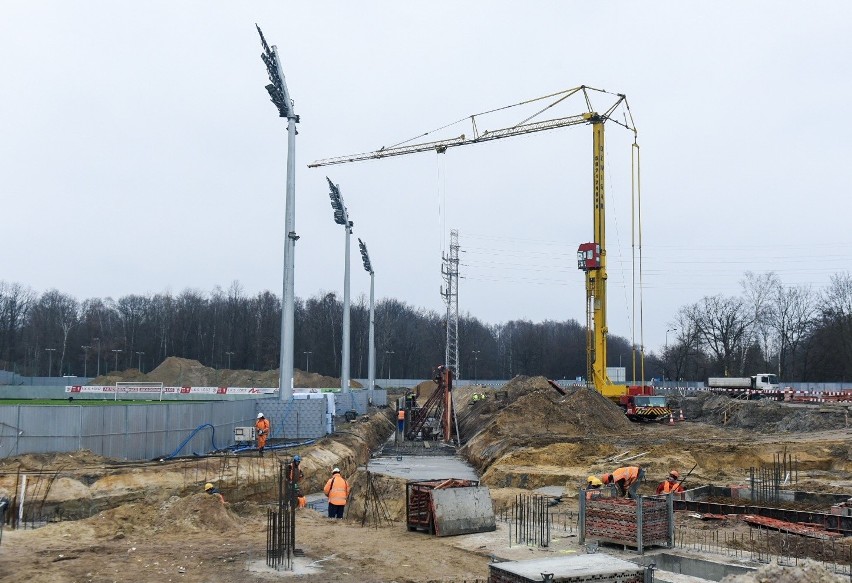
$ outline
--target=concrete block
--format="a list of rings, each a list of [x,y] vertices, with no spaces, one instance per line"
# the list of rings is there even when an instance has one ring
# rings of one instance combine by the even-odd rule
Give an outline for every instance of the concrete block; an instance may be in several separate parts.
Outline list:
[[[449,536],[481,532],[488,532],[496,530],[496,524],[491,502],[490,492],[486,486],[467,487],[440,489],[433,489],[431,493],[434,515],[435,535],[440,536]]]

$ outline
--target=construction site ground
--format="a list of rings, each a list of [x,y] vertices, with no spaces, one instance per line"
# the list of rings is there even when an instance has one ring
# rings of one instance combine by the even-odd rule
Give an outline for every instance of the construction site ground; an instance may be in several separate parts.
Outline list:
[[[285,579],[339,581],[486,581],[490,560],[567,556],[583,553],[570,517],[578,508],[577,493],[588,475],[612,470],[618,465],[642,465],[648,474],[640,492],[648,495],[672,468],[685,473],[694,467],[685,486],[746,484],[750,467],[771,464],[779,453],[790,455],[799,465],[795,490],[852,494],[852,434],[847,426],[848,411],[842,405],[801,407],[765,402],[738,402],[719,396],[688,397],[676,403],[677,418],[682,407],[686,421],[671,424],[636,424],[628,422],[617,406],[589,390],[575,390],[562,397],[543,378],[516,378],[500,391],[467,387],[455,390],[458,422],[463,444],[458,452],[490,489],[498,515],[520,495],[541,492],[562,497],[552,508],[566,518],[554,524],[552,544],[545,548],[510,543],[508,524],[500,521],[496,532],[442,538],[406,530],[404,501],[405,479],[388,438],[393,433],[393,412],[388,408],[339,426],[336,434],[301,448],[271,451],[264,455],[221,455],[154,462],[121,462],[87,453],[22,456],[0,460],[0,491],[11,497],[23,474],[28,476],[28,496],[39,501],[49,522],[4,529],[0,542],[0,581],[57,582],[237,582]],[[297,547],[304,551],[292,571],[272,571],[265,564],[267,510],[275,503],[279,459],[286,460],[296,452],[303,456],[304,492],[317,494],[336,465],[354,486],[344,521],[332,521],[310,507],[297,511]],[[771,579],[746,574],[736,581],[840,581],[815,563],[786,569],[771,564]],[[708,552],[697,547],[688,551],[715,561],[751,562],[750,548],[726,553]],[[709,535],[722,526],[677,512],[677,524]],[[224,493],[227,506],[202,492],[203,483],[211,481]],[[609,546],[600,550],[636,560],[632,550]],[[746,535],[750,526],[731,520],[728,529]],[[381,498],[381,507],[364,498],[368,487]],[[830,543],[844,552],[849,538]],[[401,463],[419,464],[409,451]],[[470,398],[476,391],[488,394],[484,401]],[[431,387],[419,387],[421,403]],[[696,581],[672,576],[672,583]]]

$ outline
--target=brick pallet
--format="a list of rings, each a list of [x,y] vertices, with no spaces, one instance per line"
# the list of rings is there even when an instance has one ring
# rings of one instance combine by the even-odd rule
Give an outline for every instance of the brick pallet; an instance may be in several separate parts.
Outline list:
[[[584,543],[586,538],[622,545],[635,548],[641,553],[646,547],[655,546],[671,547],[672,541],[672,528],[673,512],[668,499],[642,498],[638,500],[604,497],[588,500],[581,497],[581,523],[580,543]]]

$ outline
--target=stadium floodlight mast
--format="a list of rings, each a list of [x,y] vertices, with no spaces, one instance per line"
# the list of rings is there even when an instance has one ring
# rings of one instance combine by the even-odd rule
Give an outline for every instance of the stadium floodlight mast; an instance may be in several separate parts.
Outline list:
[[[341,360],[341,390],[345,393],[349,393],[350,369],[350,237],[354,223],[349,220],[348,213],[341,195],[339,185],[336,185],[327,177],[330,190],[329,195],[331,205],[334,211],[334,217],[335,223],[344,226],[345,238],[344,285]]]
[[[283,282],[280,361],[279,374],[279,400],[284,401],[291,400],[293,392],[294,326],[294,268],[295,244],[298,239],[295,229],[295,147],[296,125],[300,121],[294,110],[294,105],[287,88],[276,46],[268,45],[260,28],[256,25],[261,41],[263,49],[261,57],[267,68],[270,83],[266,87],[272,101],[278,110],[279,116],[288,120],[287,172],[286,185],[284,271]]]
[[[358,240],[364,268],[370,275],[370,301],[369,324],[368,381],[368,399],[372,402],[375,385],[375,366],[374,315],[374,277],[375,275],[365,243],[359,238]]]

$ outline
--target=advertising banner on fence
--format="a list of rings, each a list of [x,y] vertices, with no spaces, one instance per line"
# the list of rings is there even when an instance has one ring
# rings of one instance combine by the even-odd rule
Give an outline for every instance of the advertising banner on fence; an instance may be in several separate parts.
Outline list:
[[[128,394],[174,394],[178,395],[191,394],[228,395],[277,394],[278,388],[255,388],[233,387],[176,387],[134,386],[77,386],[65,386],[65,393],[77,393]]]

